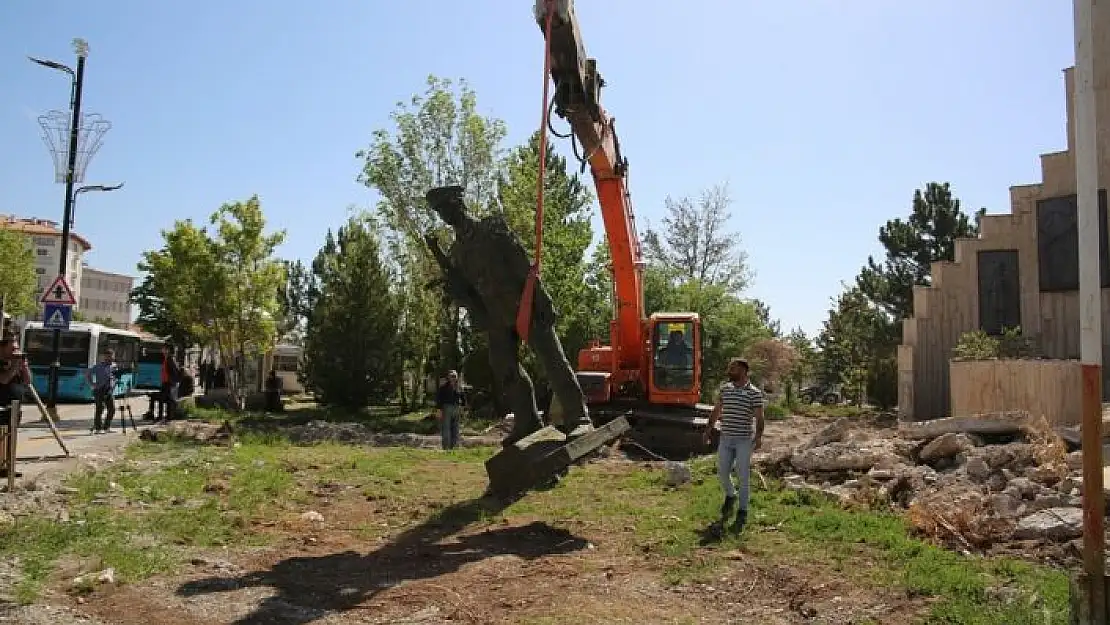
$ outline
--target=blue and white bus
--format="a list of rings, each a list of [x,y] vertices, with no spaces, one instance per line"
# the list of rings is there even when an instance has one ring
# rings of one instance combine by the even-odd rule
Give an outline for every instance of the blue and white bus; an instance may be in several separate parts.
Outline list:
[[[70,329],[61,331],[60,343],[58,399],[74,401],[93,401],[93,394],[85,375],[87,370],[99,360],[101,354],[108,349],[113,349],[117,365],[120,369],[115,390],[115,397],[126,395],[135,385],[135,372],[141,337],[135,332],[111,328],[93,323],[74,322],[70,324]],[[43,328],[42,322],[28,322],[23,329],[21,345],[27,356],[36,391],[45,398],[48,394],[50,368],[53,358],[53,340],[54,330]]]
[[[162,351],[166,343],[161,339],[147,336],[141,339],[138,350],[135,372],[135,387],[139,389],[161,389],[161,374],[164,356]]]

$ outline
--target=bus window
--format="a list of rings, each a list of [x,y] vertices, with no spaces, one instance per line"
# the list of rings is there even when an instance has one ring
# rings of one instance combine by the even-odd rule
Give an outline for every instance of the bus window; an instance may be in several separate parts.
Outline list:
[[[164,343],[145,341],[141,343],[138,358],[138,362],[143,363],[154,363],[161,364],[163,360],[163,355],[162,351]]]
[[[89,332],[69,331],[61,331],[59,359],[61,367],[87,367],[91,338]],[[50,366],[53,360],[53,330],[35,329],[27,329],[25,337],[25,344],[22,350],[27,354],[29,365]]]
[[[125,336],[102,331],[99,336],[98,344],[97,348],[98,352],[96,356],[97,360],[109,349],[113,350],[116,362],[123,367],[129,366],[135,362],[137,354],[138,340],[134,337]]]

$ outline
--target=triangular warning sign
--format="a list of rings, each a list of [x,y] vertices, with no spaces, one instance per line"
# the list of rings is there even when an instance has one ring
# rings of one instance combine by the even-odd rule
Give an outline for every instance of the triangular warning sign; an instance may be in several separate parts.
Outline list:
[[[58,275],[48,288],[44,292],[39,301],[44,304],[69,305],[76,305],[76,300],[72,292],[63,275]]]
[[[53,314],[46,320],[44,325],[48,327],[62,327],[67,326],[65,316],[60,308],[55,308]]]

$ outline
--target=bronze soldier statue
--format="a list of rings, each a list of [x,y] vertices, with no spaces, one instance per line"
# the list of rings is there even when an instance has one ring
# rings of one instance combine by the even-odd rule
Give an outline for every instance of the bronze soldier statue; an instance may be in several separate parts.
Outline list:
[[[532,382],[517,359],[517,344],[520,339],[515,328],[517,312],[530,267],[527,251],[500,216],[490,216],[477,221],[467,215],[463,197],[464,190],[459,185],[433,188],[425,194],[429,205],[455,232],[455,241],[448,255],[444,254],[433,236],[424,237],[444,274],[448,293],[461,306],[467,309],[478,328],[488,334],[490,348],[490,366],[506,391],[514,414],[514,427],[505,444],[510,444],[541,428]],[[548,420],[571,439],[592,430],[583,393],[554,329],[555,313],[553,302],[541,283],[537,279],[528,342],[537,355],[554,391],[553,411]]]

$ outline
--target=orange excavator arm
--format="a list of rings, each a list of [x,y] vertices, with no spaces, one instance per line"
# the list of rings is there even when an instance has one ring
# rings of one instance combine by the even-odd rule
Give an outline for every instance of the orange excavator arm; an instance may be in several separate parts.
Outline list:
[[[536,0],[535,15],[541,31],[545,31],[549,7],[554,10],[548,43],[550,52],[550,72],[556,89],[551,106],[554,112],[570,124],[572,142],[577,140],[576,152],[581,160],[588,162],[594,180],[611,254],[615,296],[614,325],[612,337],[616,369],[626,371],[641,371],[643,362],[643,324],[645,317],[642,282],[644,263],[627,182],[628,163],[621,153],[614,122],[601,105],[600,90],[605,85],[594,60],[587,58],[572,0]]]

